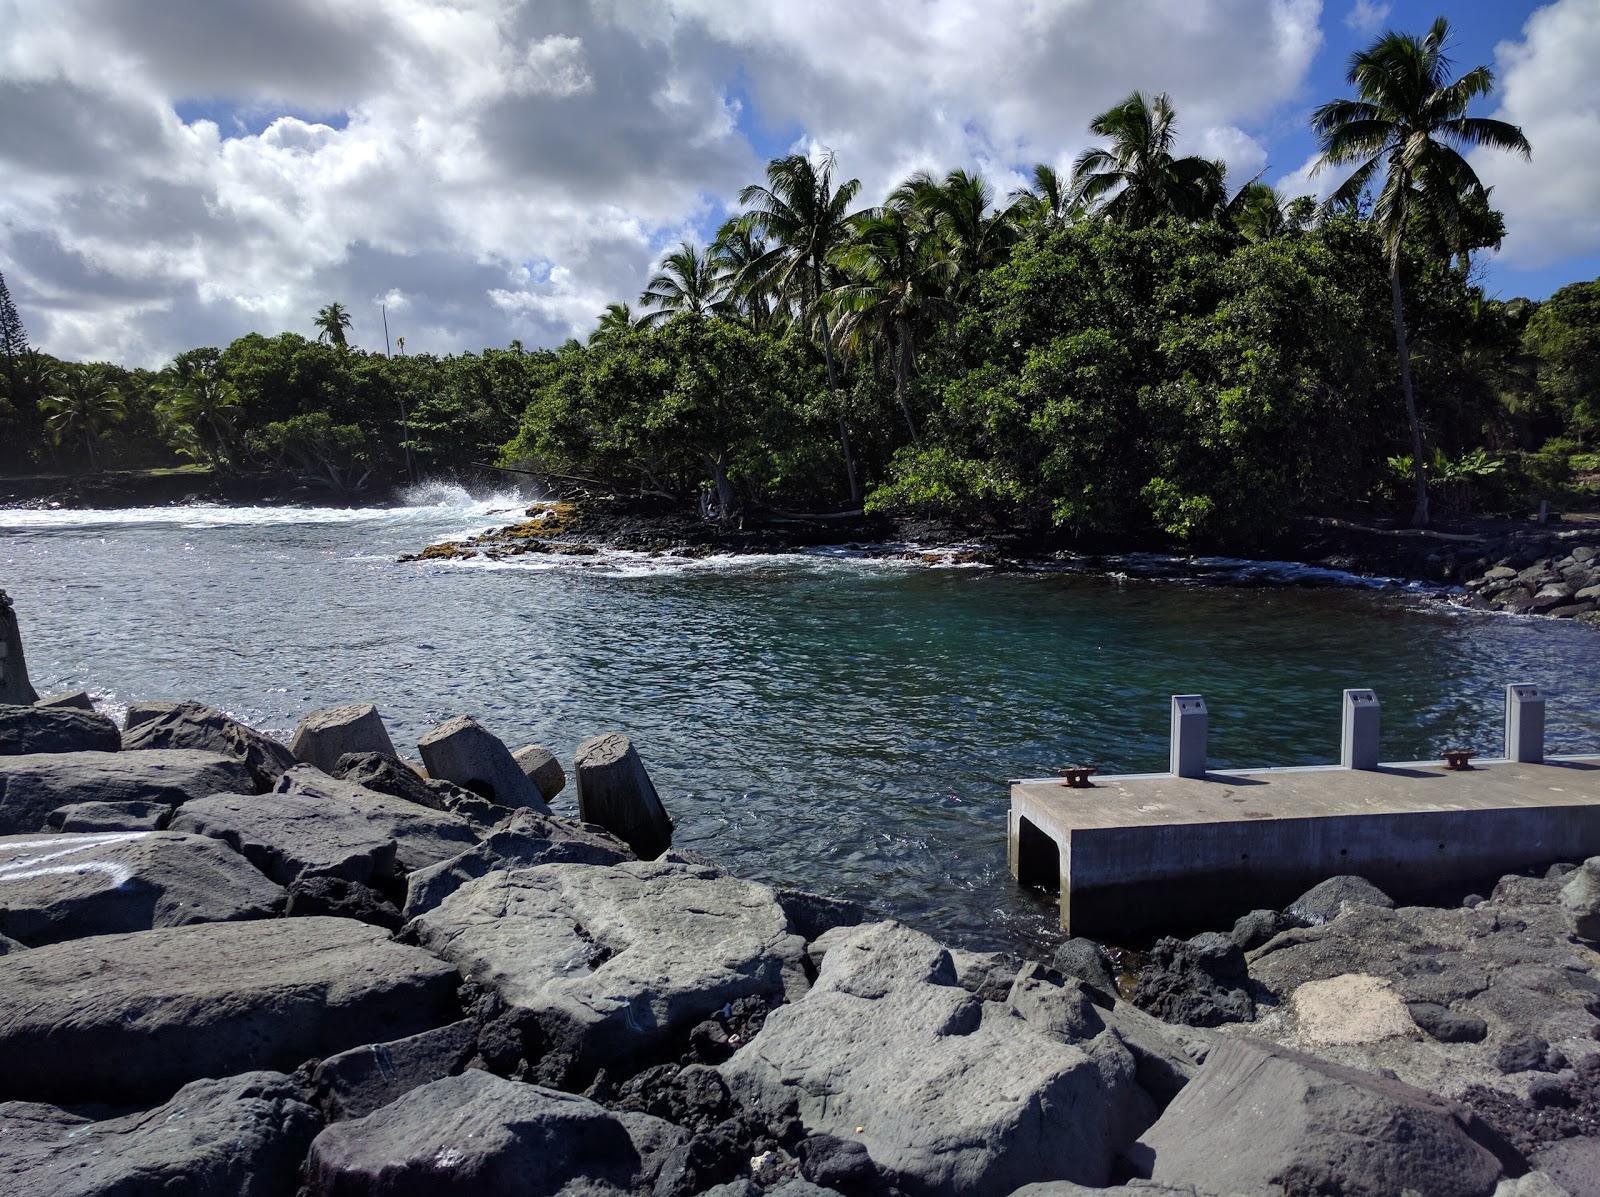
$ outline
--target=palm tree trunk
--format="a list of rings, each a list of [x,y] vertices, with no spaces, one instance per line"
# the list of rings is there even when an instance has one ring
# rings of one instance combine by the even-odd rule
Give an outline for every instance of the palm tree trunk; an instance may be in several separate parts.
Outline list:
[[[913,446],[919,442],[918,431],[910,408],[908,394],[908,384],[912,366],[912,345],[909,331],[902,320],[897,330],[898,341],[895,365],[895,386],[896,396],[906,421]]]
[[[1428,490],[1421,428],[1416,406],[1412,379],[1401,288],[1399,254],[1395,253],[1390,256],[1390,272],[1392,313],[1403,396],[1411,443],[1413,468],[1414,506],[1411,523],[1413,527],[1427,527],[1430,517]]]
[[[827,379],[830,392],[837,404],[838,400],[837,369],[831,343],[831,333],[826,314],[820,308],[820,269],[815,272],[816,301],[819,305],[818,313],[821,325]],[[851,442],[845,419],[841,412],[838,422],[851,506],[860,506],[861,494]]]
[[[84,429],[84,434],[90,472],[98,473],[98,466],[93,431],[86,425]]]

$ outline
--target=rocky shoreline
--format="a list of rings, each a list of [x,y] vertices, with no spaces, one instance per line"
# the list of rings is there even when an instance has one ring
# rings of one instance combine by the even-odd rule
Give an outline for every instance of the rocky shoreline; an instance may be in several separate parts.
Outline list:
[[[266,1197],[416,1194],[633,1194],[674,1197],[1158,1194],[1419,1194],[1423,1197],[1580,1197],[1600,1190],[1600,858],[1511,877],[1453,907],[1400,907],[1360,877],[1329,878],[1283,911],[1250,911],[1230,929],[1159,941],[1122,976],[1103,944],[1071,939],[1045,961],[945,948],[922,932],[833,898],[747,881],[672,845],[672,823],[635,748],[618,732],[588,739],[567,764],[535,744],[514,751],[466,715],[440,723],[403,759],[370,702],[309,712],[286,745],[194,701],[134,702],[120,728],[80,693],[35,700],[8,621],[0,726],[0,1182],[17,1197],[213,1193]],[[551,813],[570,781],[580,818]]]

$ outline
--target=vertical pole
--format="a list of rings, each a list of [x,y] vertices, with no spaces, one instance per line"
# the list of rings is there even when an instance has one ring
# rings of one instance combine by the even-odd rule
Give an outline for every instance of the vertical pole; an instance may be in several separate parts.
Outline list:
[[[1523,763],[1543,763],[1544,756],[1545,699],[1535,684],[1508,684],[1505,689],[1505,735],[1504,756],[1509,761]]]
[[[380,305],[380,310],[382,315],[385,338],[385,348],[386,358],[391,356],[389,332],[386,315],[386,305]]]
[[[1192,694],[1171,696],[1170,770],[1177,777],[1204,778],[1207,771],[1207,749],[1208,717],[1203,695]]]
[[[1346,689],[1343,694],[1341,749],[1341,764],[1344,768],[1369,770],[1377,767],[1379,751],[1380,704],[1374,691],[1367,689]]]

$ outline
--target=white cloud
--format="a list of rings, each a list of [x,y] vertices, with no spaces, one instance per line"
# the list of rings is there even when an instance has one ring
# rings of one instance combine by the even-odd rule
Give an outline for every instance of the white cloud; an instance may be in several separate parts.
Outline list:
[[[1392,4],[1378,0],[1355,0],[1344,19],[1344,24],[1350,29],[1363,33],[1376,33],[1388,18],[1392,9]]]
[[[0,0],[0,174],[0,264],[39,344],[67,356],[111,356],[152,365],[189,344],[223,342],[249,329],[310,331],[310,315],[331,299],[351,306],[358,344],[381,342],[378,304],[393,295],[390,326],[412,352],[556,341],[585,332],[608,301],[634,298],[662,246],[711,221],[762,165],[749,135],[831,146],[872,202],[910,169],[978,165],[1003,196],[1035,160],[1063,166],[1088,142],[1087,119],[1136,88],[1170,91],[1180,110],[1182,148],[1225,158],[1238,182],[1259,171],[1267,152],[1251,133],[1298,92],[1320,42],[1321,0],[1194,0],[1177,10],[1165,0],[923,0],[830,0],[758,6],[734,0],[273,0],[162,0]],[[179,119],[198,107],[216,120]]]
[[[1493,187],[1493,203],[1504,211],[1508,230],[1500,258],[1506,265],[1533,269],[1568,257],[1600,251],[1600,75],[1594,68],[1600,57],[1600,5],[1591,0],[1559,0],[1534,12],[1523,27],[1523,40],[1503,42],[1496,49],[1501,88],[1499,118],[1521,125],[1534,150],[1531,162],[1499,151],[1476,150],[1469,159],[1484,183]]]

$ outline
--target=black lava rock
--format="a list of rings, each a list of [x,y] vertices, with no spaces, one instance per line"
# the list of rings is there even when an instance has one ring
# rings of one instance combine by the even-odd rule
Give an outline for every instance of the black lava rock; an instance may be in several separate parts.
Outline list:
[[[1457,1014],[1437,1002],[1408,1002],[1408,1009],[1414,1022],[1435,1040],[1447,1043],[1474,1043],[1483,1041],[1487,1034],[1487,1023],[1477,1016]]]

